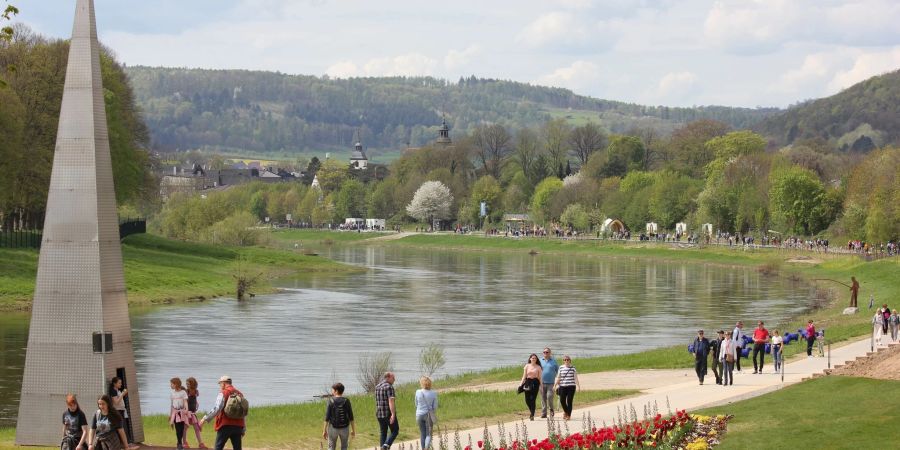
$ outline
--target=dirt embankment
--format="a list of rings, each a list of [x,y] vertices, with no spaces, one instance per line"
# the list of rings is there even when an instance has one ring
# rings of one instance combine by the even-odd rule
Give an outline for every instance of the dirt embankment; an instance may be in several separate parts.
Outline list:
[[[839,375],[874,378],[877,379],[900,380],[900,345],[893,345],[887,349],[884,349],[869,357],[862,360],[856,361],[838,369],[834,370],[833,375]]]

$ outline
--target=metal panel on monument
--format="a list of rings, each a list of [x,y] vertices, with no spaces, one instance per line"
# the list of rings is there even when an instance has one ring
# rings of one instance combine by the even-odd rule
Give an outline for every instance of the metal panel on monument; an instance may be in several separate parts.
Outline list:
[[[97,396],[106,393],[109,380],[124,367],[134,439],[139,442],[144,440],[125,286],[101,75],[93,0],[77,0],[73,31],[66,75],[33,304],[16,433],[16,444],[59,446],[61,415],[65,408],[65,394],[75,393],[88,418],[94,413]],[[102,333],[101,351],[95,352],[94,333]]]

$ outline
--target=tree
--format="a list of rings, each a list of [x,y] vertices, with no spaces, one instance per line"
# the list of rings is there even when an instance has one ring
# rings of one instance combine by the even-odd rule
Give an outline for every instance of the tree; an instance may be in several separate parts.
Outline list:
[[[435,219],[440,220],[446,219],[451,217],[450,213],[453,197],[449,188],[439,181],[425,181],[415,193],[412,200],[406,209],[408,214],[412,217],[421,221],[428,221],[429,225],[433,225]]]
[[[667,154],[664,159],[668,160],[674,169],[694,177],[703,176],[705,167],[715,158],[715,152],[704,144],[714,138],[725,135],[731,129],[727,124],[713,120],[704,119],[689,123],[675,130],[670,137],[667,149]]]
[[[599,126],[592,122],[588,123],[573,129],[569,135],[569,143],[573,152],[579,159],[582,165],[586,163],[592,154],[596,151],[606,147],[607,138],[605,133]]]
[[[566,207],[565,211],[560,215],[560,222],[577,230],[586,231],[590,228],[590,218],[587,212],[581,204],[575,203]]]
[[[772,176],[772,183],[769,195],[772,206],[773,212],[785,218],[790,231],[806,235],[814,234],[820,232],[821,218],[817,216],[822,213],[822,204],[825,199],[825,190],[823,185],[811,171],[796,166],[774,172]]]
[[[360,181],[353,179],[346,179],[343,183],[340,189],[335,196],[335,214],[334,218],[335,222],[342,222],[344,218],[356,218],[363,217],[366,211],[366,188]]]
[[[545,222],[551,218],[549,212],[551,201],[556,193],[563,188],[563,182],[559,178],[553,177],[548,177],[538,184],[533,195],[530,208],[533,222]]]
[[[486,172],[496,178],[500,178],[500,172],[501,166],[510,153],[510,144],[511,137],[505,127],[499,124],[493,124],[486,126],[480,126],[475,129],[473,136],[477,154]]]
[[[501,200],[503,191],[498,181],[489,175],[485,175],[477,180],[472,187],[470,198],[468,215],[467,219],[474,223],[480,223],[480,202],[486,202],[488,216],[486,219],[487,223],[494,223],[499,221],[502,217],[503,211],[501,207]]]
[[[645,150],[640,139],[633,136],[628,136],[620,135],[612,138],[606,151],[607,155],[607,159],[600,169],[601,177],[619,176],[623,176],[630,171],[637,170],[641,170],[644,165],[644,160]]]
[[[515,143],[515,158],[516,162],[524,173],[528,174],[531,170],[536,161],[538,154],[538,142],[537,135],[531,130],[527,128],[523,128],[516,134]]]
[[[349,164],[344,161],[340,161],[331,157],[325,161],[320,167],[317,173],[319,183],[324,192],[329,193],[337,191],[348,176]]]
[[[4,10],[0,14],[0,19],[7,21],[12,20],[12,17],[18,14],[19,10],[14,5],[8,4]],[[14,35],[14,29],[9,26],[2,26],[0,29],[0,42],[7,42],[11,41]],[[4,79],[0,78],[0,89],[7,87],[7,83]],[[15,70],[14,66],[10,66],[6,69],[11,72]]]
[[[541,130],[541,136],[543,140],[545,150],[549,158],[549,164],[554,170],[562,165],[567,160],[569,136],[571,132],[571,128],[564,119],[558,118],[549,120],[545,122]]]

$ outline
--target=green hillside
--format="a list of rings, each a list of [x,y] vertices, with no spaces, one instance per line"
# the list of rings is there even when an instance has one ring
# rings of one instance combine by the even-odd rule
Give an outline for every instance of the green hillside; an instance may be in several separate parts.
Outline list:
[[[737,128],[749,127],[780,110],[716,107],[675,108],[632,104],[580,96],[566,89],[544,87],[509,81],[461,77],[456,83],[429,77],[393,77],[338,79],[257,71],[131,67],[127,70],[151,134],[154,148],[161,150],[209,149],[223,153],[290,154],[306,150],[325,151],[345,150],[350,147],[356,130],[360,130],[365,144],[376,159],[385,159],[383,152],[422,145],[435,138],[444,112],[453,137],[468,134],[478,124],[486,121],[500,123],[512,129],[536,125],[550,118],[565,117],[575,126],[590,120],[600,123],[610,132],[623,132],[634,127],[651,128],[665,133],[685,123],[700,119],[716,119]]]
[[[772,138],[778,146],[787,145],[799,140],[814,138],[821,138],[829,142],[834,147],[846,151],[867,152],[873,148],[900,143],[900,70],[871,78],[857,84],[833,96],[812,101],[790,108],[782,114],[769,117],[756,127],[757,131]]]

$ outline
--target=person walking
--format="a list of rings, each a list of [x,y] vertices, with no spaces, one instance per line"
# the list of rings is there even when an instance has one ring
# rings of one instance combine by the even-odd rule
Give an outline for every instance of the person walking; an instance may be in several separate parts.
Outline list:
[[[876,311],[873,317],[872,321],[873,327],[874,341],[875,345],[880,346],[882,345],[883,325],[883,316],[880,311]]]
[[[185,427],[188,421],[188,396],[187,391],[183,388],[181,378],[175,377],[170,380],[170,387],[172,390],[170,397],[170,412],[169,417],[170,427],[175,429],[177,442],[176,446],[177,450],[182,450],[185,436]]]
[[[891,338],[893,342],[897,342],[898,338],[898,330],[900,330],[900,316],[895,308],[889,319]]]
[[[723,366],[722,381],[723,386],[733,385],[733,372],[738,348],[735,344],[730,334],[726,334],[725,339],[721,344],[719,358]]]
[[[849,307],[857,307],[857,302],[858,294],[860,286],[857,280],[856,280],[855,276],[851,276],[851,280],[852,284],[849,289],[850,289],[851,296],[850,303]]]
[[[885,302],[880,310],[882,314],[883,318],[883,333],[885,336],[888,334],[889,326],[889,320],[892,313],[890,309]]]
[[[707,372],[707,360],[710,349],[710,345],[708,339],[704,337],[704,331],[698,329],[697,336],[694,340],[691,348],[695,359],[695,370],[699,380],[699,384],[703,385],[705,376]]]
[[[559,366],[558,362],[553,358],[551,349],[548,347],[543,349],[543,356],[540,361],[542,369],[542,373],[540,393],[542,408],[541,418],[548,418],[548,410],[551,418],[554,416],[554,408],[555,398],[553,386],[555,382]]]
[[[808,322],[806,329],[807,351],[807,356],[812,358],[812,351],[816,338],[816,329],[811,318]]]
[[[198,448],[203,449],[207,448],[203,441],[200,424],[196,415],[199,406],[198,401],[199,393],[197,380],[193,377],[188,377],[186,380],[187,403],[188,407],[187,416],[188,422],[187,420],[186,426],[191,426],[194,430],[198,444]],[[187,434],[185,431],[183,446],[185,448],[190,448],[188,442]]]
[[[777,329],[773,331],[771,339],[771,351],[774,362],[775,372],[777,373],[781,370],[783,351],[783,338]]]
[[[416,419],[420,432],[420,442],[422,450],[427,450],[431,447],[433,432],[433,428],[436,422],[436,411],[438,404],[437,393],[432,390],[432,382],[431,378],[427,376],[423,376],[420,380],[420,389],[415,392]]]
[[[715,376],[717,385],[722,384],[722,376],[723,366],[719,360],[719,356],[721,345],[724,340],[724,331],[720,329],[717,333],[717,338],[710,340],[710,348],[709,352],[712,360],[712,370]]]
[[[396,416],[395,393],[393,386],[395,379],[395,375],[391,372],[386,372],[383,377],[382,381],[375,388],[375,395],[376,417],[379,424],[380,432],[380,437],[379,444],[381,449],[389,449],[399,433],[399,424]],[[390,436],[386,433],[390,430]]]
[[[345,388],[343,384],[338,382],[331,386],[332,399],[327,403],[323,429],[323,438],[328,440],[328,450],[335,450],[338,438],[341,442],[341,450],[348,450],[349,442],[351,436],[355,436],[355,425],[351,402],[343,396]]]
[[[554,390],[559,394],[561,406],[564,412],[564,420],[570,420],[573,407],[573,401],[576,390],[580,390],[580,384],[575,367],[572,365],[570,356],[564,354],[563,361],[563,366],[559,368],[558,373],[554,382]]]
[[[539,392],[542,376],[542,369],[537,354],[531,354],[526,364],[523,368],[523,375],[520,384],[520,388],[524,391],[525,397],[525,401],[530,413],[530,420],[534,420],[536,405],[536,399]]]
[[[743,328],[743,321],[738,321],[732,333],[732,342],[735,349],[736,356],[736,360],[734,362],[736,370],[740,373],[741,369],[740,361],[742,354],[743,341],[744,335],[742,330]]]
[[[211,420],[215,420],[214,428],[216,432],[215,450],[223,450],[226,442],[230,441],[233,450],[242,450],[242,439],[246,433],[246,423],[245,418],[238,418],[230,417],[224,413],[227,400],[234,394],[243,397],[242,393],[234,387],[231,377],[227,375],[223,375],[218,382],[220,390],[217,396],[213,407],[204,417],[200,422],[201,426]]]
[[[127,447],[127,437],[123,428],[123,419],[115,408],[112,407],[112,399],[107,395],[103,395],[97,400],[98,409],[93,416],[88,438],[89,446],[89,450],[121,450]]]
[[[67,394],[66,399],[66,403],[67,407],[62,416],[63,430],[63,437],[60,450],[86,450],[88,447],[86,441],[88,434],[88,425],[86,417],[84,413],[81,409],[74,394]]]
[[[128,389],[124,387],[124,381],[118,377],[113,377],[110,382],[108,394],[112,402],[112,406],[119,414],[122,419],[122,426],[127,437],[127,449],[132,450],[139,448],[134,442],[130,419],[126,406],[125,399],[128,394]]]
[[[752,356],[754,367],[754,374],[761,374],[763,370],[765,351],[765,345],[769,340],[769,331],[764,326],[764,322],[759,320],[757,328],[753,331],[753,349]],[[759,361],[757,365],[757,354],[759,357]]]

